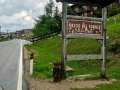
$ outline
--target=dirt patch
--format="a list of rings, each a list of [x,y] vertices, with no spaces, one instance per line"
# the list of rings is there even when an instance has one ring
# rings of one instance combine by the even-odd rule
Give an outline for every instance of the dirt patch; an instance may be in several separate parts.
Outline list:
[[[94,80],[77,80],[77,81],[69,79],[64,80],[60,81],[62,82],[54,83],[52,79],[41,80],[35,79],[31,76],[29,74],[29,53],[25,47],[24,48],[24,54],[25,68],[25,78],[28,82],[30,89],[31,90],[72,90],[74,88],[93,88],[100,84],[109,84],[113,82],[114,81],[116,80],[114,79],[112,79],[108,81]]]

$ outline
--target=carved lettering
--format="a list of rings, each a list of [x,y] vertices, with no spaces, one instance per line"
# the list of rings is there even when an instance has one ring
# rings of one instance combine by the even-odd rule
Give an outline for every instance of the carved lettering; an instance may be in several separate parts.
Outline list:
[[[68,33],[74,33],[87,34],[101,34],[102,36],[102,22],[98,22],[88,21],[74,20],[68,20]]]

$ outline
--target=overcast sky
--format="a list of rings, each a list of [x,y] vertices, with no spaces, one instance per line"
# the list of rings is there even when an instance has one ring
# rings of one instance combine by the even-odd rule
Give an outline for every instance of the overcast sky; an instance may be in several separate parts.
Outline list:
[[[1,30],[5,32],[7,31],[5,30],[9,30],[9,32],[15,31],[17,30],[28,29],[34,27],[34,18],[37,18],[37,16],[45,14],[44,13],[44,7],[49,0],[0,0],[0,22]],[[56,3],[55,0],[53,0],[57,6],[58,6],[60,11],[61,11],[61,3]]]

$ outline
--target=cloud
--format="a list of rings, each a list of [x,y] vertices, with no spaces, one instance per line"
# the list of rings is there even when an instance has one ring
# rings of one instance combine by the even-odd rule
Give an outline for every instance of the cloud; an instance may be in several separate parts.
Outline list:
[[[32,28],[34,25],[34,18],[35,18],[40,15],[43,15],[44,13],[44,7],[49,0],[0,0],[0,26],[1,26],[3,30],[9,30],[14,31],[26,28]],[[61,4],[59,3],[57,3],[58,8],[59,6],[60,12],[61,10]],[[54,1],[56,0],[52,0]]]
[[[6,0],[1,0],[0,3],[1,4],[5,3]]]

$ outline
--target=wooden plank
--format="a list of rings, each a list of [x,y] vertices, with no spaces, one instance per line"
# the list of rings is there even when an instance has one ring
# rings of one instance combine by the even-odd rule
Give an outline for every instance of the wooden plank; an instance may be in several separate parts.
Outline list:
[[[74,72],[76,71],[72,68],[68,66],[66,66],[66,72]]]
[[[102,59],[104,57],[102,55],[94,54],[95,55],[91,54],[93,55],[90,54],[88,55],[67,55],[67,61],[80,60],[84,60],[97,59]]]
[[[79,16],[67,15],[67,19],[70,19],[81,20],[94,21],[96,21],[103,22],[103,18],[100,18],[88,17]]]
[[[72,39],[77,38],[85,38],[92,39],[103,40],[103,36],[97,35],[93,35],[83,34],[85,35],[79,34],[67,34],[66,38],[67,36],[67,39],[71,39],[74,38]],[[61,38],[62,37],[61,34],[59,34],[57,35]],[[109,36],[106,36],[106,39],[109,39]],[[100,43],[101,43],[101,42],[100,41]]]
[[[95,35],[83,34],[67,34],[67,36],[65,36],[69,39],[74,38],[84,38],[97,39],[103,39],[103,36],[101,35]]]

